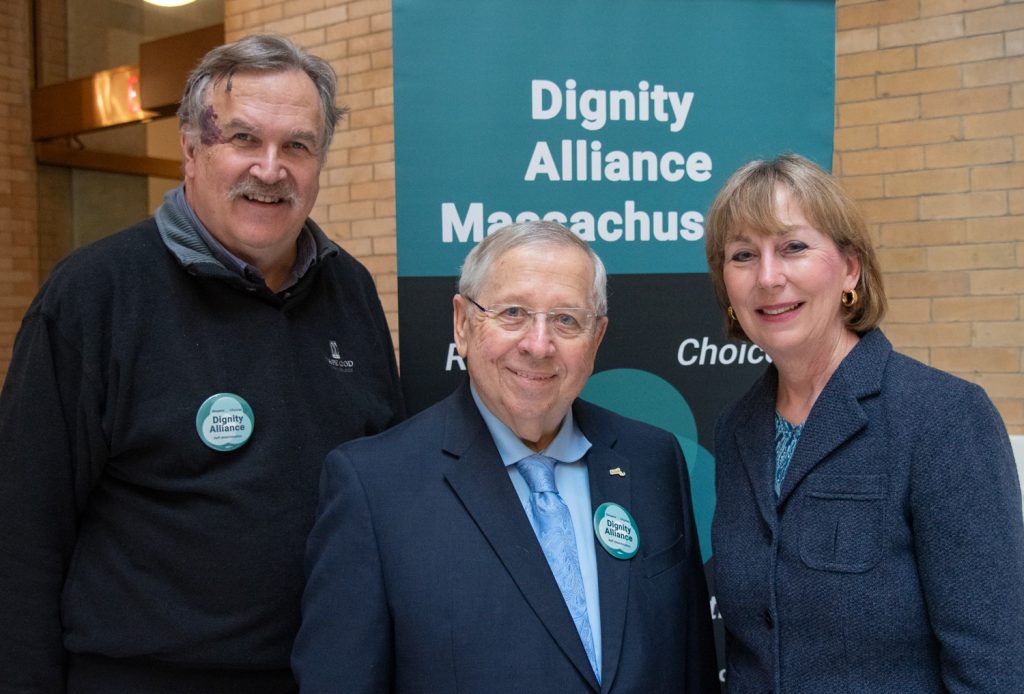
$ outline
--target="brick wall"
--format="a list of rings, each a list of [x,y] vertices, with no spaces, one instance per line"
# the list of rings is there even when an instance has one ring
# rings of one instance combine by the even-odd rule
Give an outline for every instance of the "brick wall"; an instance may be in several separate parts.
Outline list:
[[[892,308],[884,329],[898,348],[930,364],[981,384],[995,401],[1012,434],[1024,434],[1024,169],[1024,3],[998,0],[838,0],[837,9],[836,146],[833,169],[864,206],[880,254]]]
[[[57,262],[73,249],[72,180],[72,169],[42,165],[36,167],[37,187],[37,245],[39,276],[44,279]],[[68,79],[67,13],[66,0],[34,0],[35,11],[36,59],[36,87],[61,83]]]
[[[0,3],[0,377],[6,374],[13,342],[22,317],[38,286],[38,264],[36,228],[36,184],[34,156],[31,140],[29,98],[32,81],[30,3],[26,0]]]

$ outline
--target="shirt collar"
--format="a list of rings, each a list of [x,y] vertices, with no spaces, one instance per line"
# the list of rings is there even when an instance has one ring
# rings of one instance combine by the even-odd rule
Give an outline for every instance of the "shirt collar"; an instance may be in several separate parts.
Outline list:
[[[479,396],[471,380],[470,388],[473,399],[490,432],[505,466],[510,466],[535,453],[506,425],[488,409]],[[543,454],[560,462],[573,463],[581,460],[592,445],[575,422],[570,408],[562,421],[559,432],[551,443],[544,449]]]

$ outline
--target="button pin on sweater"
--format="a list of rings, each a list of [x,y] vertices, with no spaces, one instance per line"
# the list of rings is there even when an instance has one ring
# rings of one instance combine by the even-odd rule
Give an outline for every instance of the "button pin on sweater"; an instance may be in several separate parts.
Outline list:
[[[252,409],[245,399],[233,393],[217,393],[206,399],[199,408],[196,417],[196,430],[202,442],[211,449],[223,452],[235,450],[245,444],[252,435],[254,428],[254,415]]]

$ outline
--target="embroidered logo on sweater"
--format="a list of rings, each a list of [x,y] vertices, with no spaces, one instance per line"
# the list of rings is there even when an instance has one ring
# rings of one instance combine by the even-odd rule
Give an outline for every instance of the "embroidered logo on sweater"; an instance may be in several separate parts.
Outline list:
[[[354,365],[354,361],[350,359],[344,359],[340,352],[337,341],[330,340],[329,345],[330,355],[327,360],[328,364],[342,372],[349,373],[353,371]]]

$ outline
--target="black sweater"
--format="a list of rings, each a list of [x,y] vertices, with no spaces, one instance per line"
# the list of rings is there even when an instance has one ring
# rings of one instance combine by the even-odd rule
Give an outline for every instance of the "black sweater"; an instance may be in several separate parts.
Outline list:
[[[329,241],[311,222],[306,225],[317,240],[319,259],[297,285],[279,296],[228,271],[193,242],[187,249],[176,242],[153,218],[74,253],[54,270],[24,318],[0,401],[0,692],[63,692],[68,657],[86,672],[123,664],[147,673],[164,667],[188,673],[194,690],[205,692],[201,672],[253,673],[287,669],[291,644],[300,620],[304,543],[315,514],[319,471],[326,452],[341,442],[383,430],[404,416],[390,334],[370,275],[357,261]],[[196,431],[196,412],[211,394],[233,392],[251,404],[255,422],[252,438],[236,451],[218,452],[204,445]],[[120,691],[118,684],[95,681],[92,688]]]

